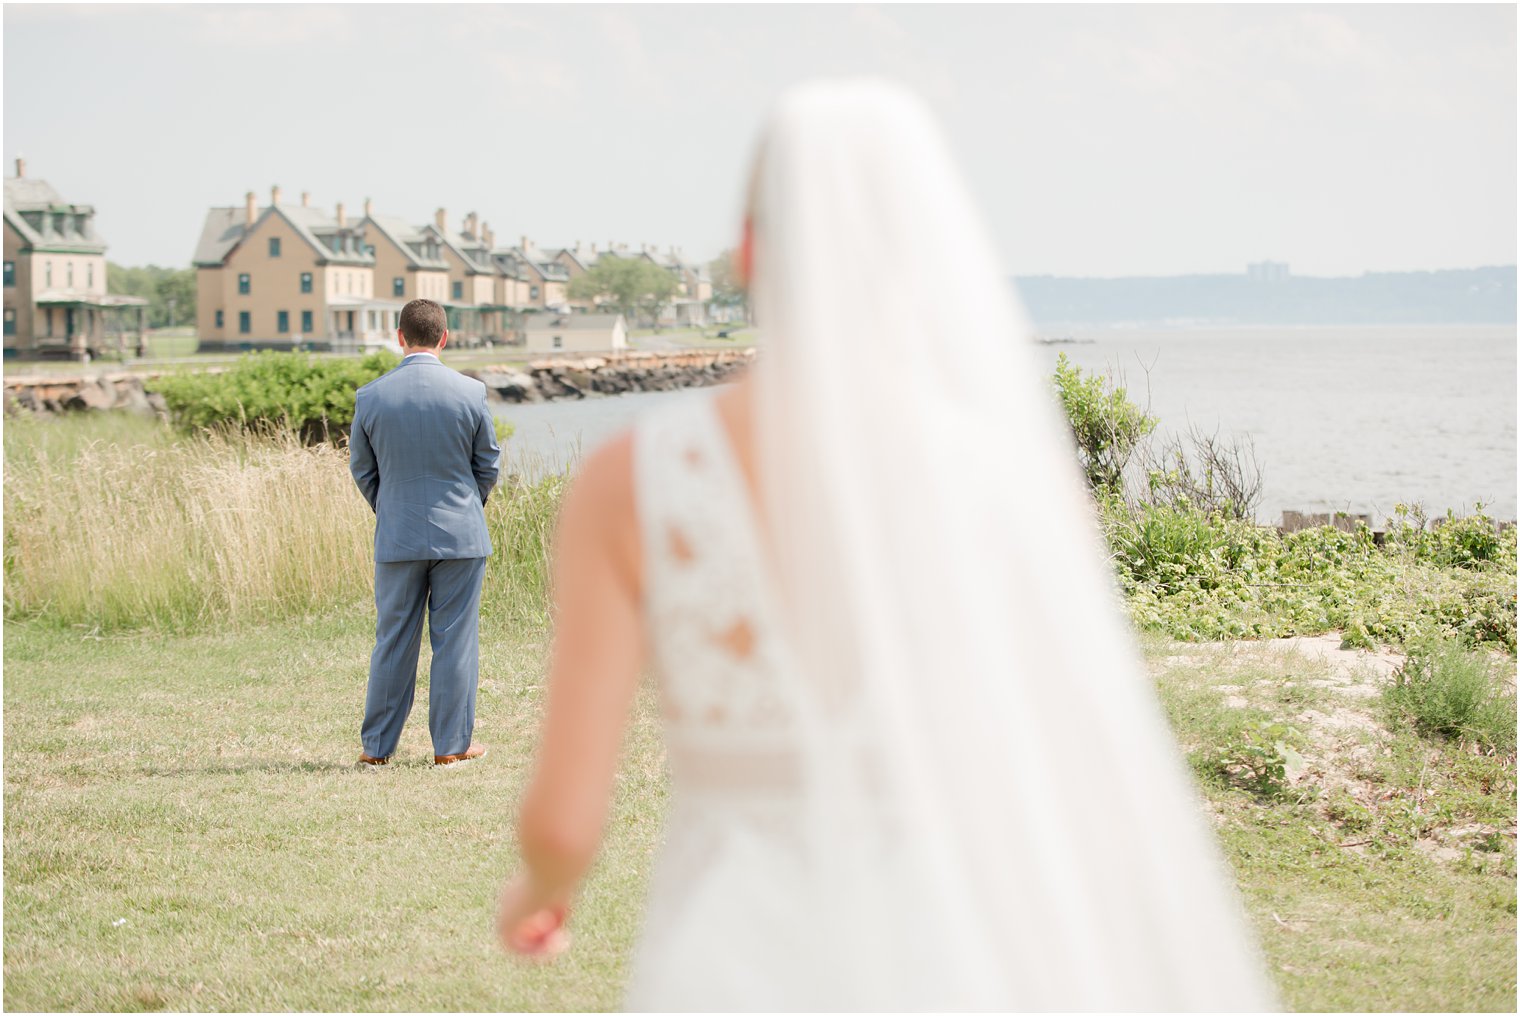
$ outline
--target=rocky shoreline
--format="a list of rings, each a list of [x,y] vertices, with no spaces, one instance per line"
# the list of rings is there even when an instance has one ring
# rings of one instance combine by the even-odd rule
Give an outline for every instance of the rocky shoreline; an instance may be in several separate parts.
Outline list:
[[[630,352],[572,358],[537,360],[524,365],[467,369],[461,372],[484,382],[490,394],[501,401],[519,403],[571,399],[706,386],[724,382],[753,362],[754,349],[729,351],[664,353]]]
[[[522,363],[466,368],[460,372],[483,381],[491,397],[504,402],[538,402],[706,386],[728,380],[753,362],[754,349],[734,350],[620,353],[547,357]],[[147,383],[167,372],[125,372],[17,377],[4,379],[4,411],[9,414],[23,411],[48,414],[88,411],[123,410],[147,414],[163,414],[166,409],[162,396],[147,390]]]

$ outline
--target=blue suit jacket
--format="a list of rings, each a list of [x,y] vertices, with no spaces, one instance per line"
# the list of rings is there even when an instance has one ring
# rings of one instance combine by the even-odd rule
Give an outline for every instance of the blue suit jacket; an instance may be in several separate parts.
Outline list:
[[[358,390],[350,441],[351,473],[376,515],[375,561],[386,562],[487,557],[493,552],[482,509],[498,478],[500,453],[484,384],[452,370],[430,355],[412,354],[396,368]]]

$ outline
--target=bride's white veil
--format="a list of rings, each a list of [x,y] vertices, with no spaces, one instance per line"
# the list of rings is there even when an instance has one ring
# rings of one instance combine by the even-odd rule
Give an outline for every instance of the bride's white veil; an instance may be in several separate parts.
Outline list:
[[[871,984],[881,1008],[1264,1009],[1274,1002],[1225,868],[1124,621],[1071,445],[1004,269],[927,107],[906,91],[878,80],[848,80],[799,86],[781,99],[762,137],[751,194],[755,231],[754,305],[763,338],[756,373],[756,431],[775,584],[808,724],[813,913],[798,914],[799,939],[818,951],[819,983]]]

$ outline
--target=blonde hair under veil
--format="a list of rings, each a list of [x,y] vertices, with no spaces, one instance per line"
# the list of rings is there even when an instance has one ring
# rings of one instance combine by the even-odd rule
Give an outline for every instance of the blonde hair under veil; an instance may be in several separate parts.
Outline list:
[[[1274,1001],[1221,859],[1122,616],[1071,445],[998,257],[926,106],[902,89],[876,80],[812,83],[785,94],[764,132],[753,188],[756,257],[753,296],[761,337],[755,420],[775,593],[806,721],[807,848],[814,910],[797,915],[799,938],[820,957],[820,1007],[1056,1009],[1265,1009]]]

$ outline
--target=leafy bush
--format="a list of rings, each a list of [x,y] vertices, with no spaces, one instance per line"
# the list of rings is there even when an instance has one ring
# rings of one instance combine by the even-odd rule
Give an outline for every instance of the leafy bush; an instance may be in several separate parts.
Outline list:
[[[245,354],[233,367],[221,372],[189,372],[158,380],[149,386],[163,395],[174,423],[186,431],[233,428],[260,431],[291,431],[308,441],[329,440],[345,435],[353,417],[356,389],[392,369],[400,361],[392,352],[379,350],[358,360],[339,358],[318,359],[299,352],[265,352]]]
[[[1128,399],[1126,390],[1101,375],[1086,375],[1062,353],[1058,357],[1053,381],[1066,417],[1074,433],[1082,466],[1090,486],[1095,490],[1121,491],[1124,471],[1140,442],[1154,430],[1157,421]]]
[[[1516,748],[1516,698],[1502,671],[1514,669],[1512,660],[1498,660],[1486,653],[1469,651],[1453,641],[1426,640],[1412,646],[1407,660],[1385,692],[1385,701],[1395,718],[1409,723],[1417,732],[1430,736],[1470,741],[1511,754]]]
[[[1499,645],[1514,654],[1516,643],[1514,530],[1498,534],[1499,550],[1491,560],[1473,561],[1459,538],[1425,533],[1416,547],[1410,533],[1377,546],[1365,525],[1349,532],[1327,526],[1281,535],[1274,529],[1185,507],[1148,504],[1131,505],[1112,495],[1100,501],[1100,518],[1119,583],[1135,625],[1183,639],[1265,638],[1343,630],[1348,645],[1369,648],[1380,643],[1406,643],[1429,637],[1456,639],[1472,645]]]
[[[1264,800],[1280,800],[1290,797],[1292,780],[1304,769],[1305,761],[1290,742],[1303,740],[1303,735],[1294,728],[1268,721],[1257,723],[1240,731],[1239,736],[1220,751],[1216,763],[1228,781],[1249,791]]]

